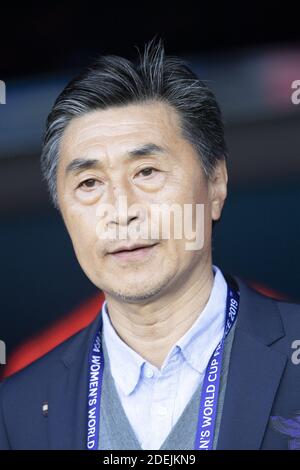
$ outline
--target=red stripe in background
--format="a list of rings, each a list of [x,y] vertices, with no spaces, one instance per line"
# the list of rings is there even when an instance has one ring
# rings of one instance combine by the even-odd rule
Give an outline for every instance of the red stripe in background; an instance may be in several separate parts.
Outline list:
[[[104,300],[104,294],[100,293],[86,301],[70,313],[66,315],[45,330],[18,346],[8,358],[7,364],[4,368],[1,378],[7,377],[18,371],[44,355],[58,345],[90,324],[95,318],[100,311]],[[281,300],[288,300],[286,296],[280,294],[269,288],[262,286],[255,282],[246,282],[252,287],[264,295]]]
[[[8,358],[7,363],[5,367],[1,378],[9,376],[23,368],[44,355],[58,345],[90,324],[95,318],[101,309],[104,298],[104,294],[100,293],[83,303],[73,311],[57,321],[45,330],[29,339],[16,348]]]

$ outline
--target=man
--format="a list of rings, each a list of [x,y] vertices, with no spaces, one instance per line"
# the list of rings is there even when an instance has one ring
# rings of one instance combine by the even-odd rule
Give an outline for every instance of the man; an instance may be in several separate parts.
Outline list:
[[[276,301],[252,290],[238,277],[227,275],[212,263],[211,239],[213,226],[220,218],[227,193],[226,147],[220,111],[213,94],[179,58],[164,56],[162,42],[150,42],[136,64],[115,56],[101,57],[66,87],[56,101],[48,118],[42,155],[42,168],[54,204],[62,215],[80,265],[88,277],[106,296],[95,322],[22,371],[7,379],[1,386],[0,448],[9,449],[283,449],[297,447],[293,433],[299,431],[298,413],[300,409],[300,367],[294,357],[293,342],[300,338],[300,309],[298,305]],[[172,219],[168,230],[164,230],[163,223]],[[184,221],[184,230],[178,231]]]

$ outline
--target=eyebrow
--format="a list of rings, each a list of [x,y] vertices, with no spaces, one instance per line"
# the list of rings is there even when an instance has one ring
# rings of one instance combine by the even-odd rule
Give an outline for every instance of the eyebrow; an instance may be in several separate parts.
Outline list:
[[[96,168],[96,167],[100,168],[104,165],[99,159],[74,158],[67,166],[65,172],[66,175],[73,173],[79,172],[87,169]],[[153,154],[161,154],[166,153],[166,150],[162,147],[158,145],[152,143],[148,143],[129,151],[127,158],[132,159]]]

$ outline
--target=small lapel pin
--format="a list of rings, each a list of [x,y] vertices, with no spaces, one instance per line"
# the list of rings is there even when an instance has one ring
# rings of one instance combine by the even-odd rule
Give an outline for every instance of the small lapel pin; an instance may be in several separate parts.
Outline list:
[[[48,402],[46,401],[44,402],[43,403],[42,408],[43,416],[46,417],[48,416],[48,408],[49,410]]]

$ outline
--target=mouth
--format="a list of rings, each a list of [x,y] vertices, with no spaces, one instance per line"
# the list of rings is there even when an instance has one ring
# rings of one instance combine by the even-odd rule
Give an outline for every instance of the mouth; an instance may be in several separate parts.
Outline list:
[[[117,260],[129,261],[132,260],[141,260],[145,258],[150,256],[155,248],[158,244],[159,243],[157,243],[150,245],[146,245],[134,246],[130,248],[120,248],[112,252],[110,252],[107,254]]]

